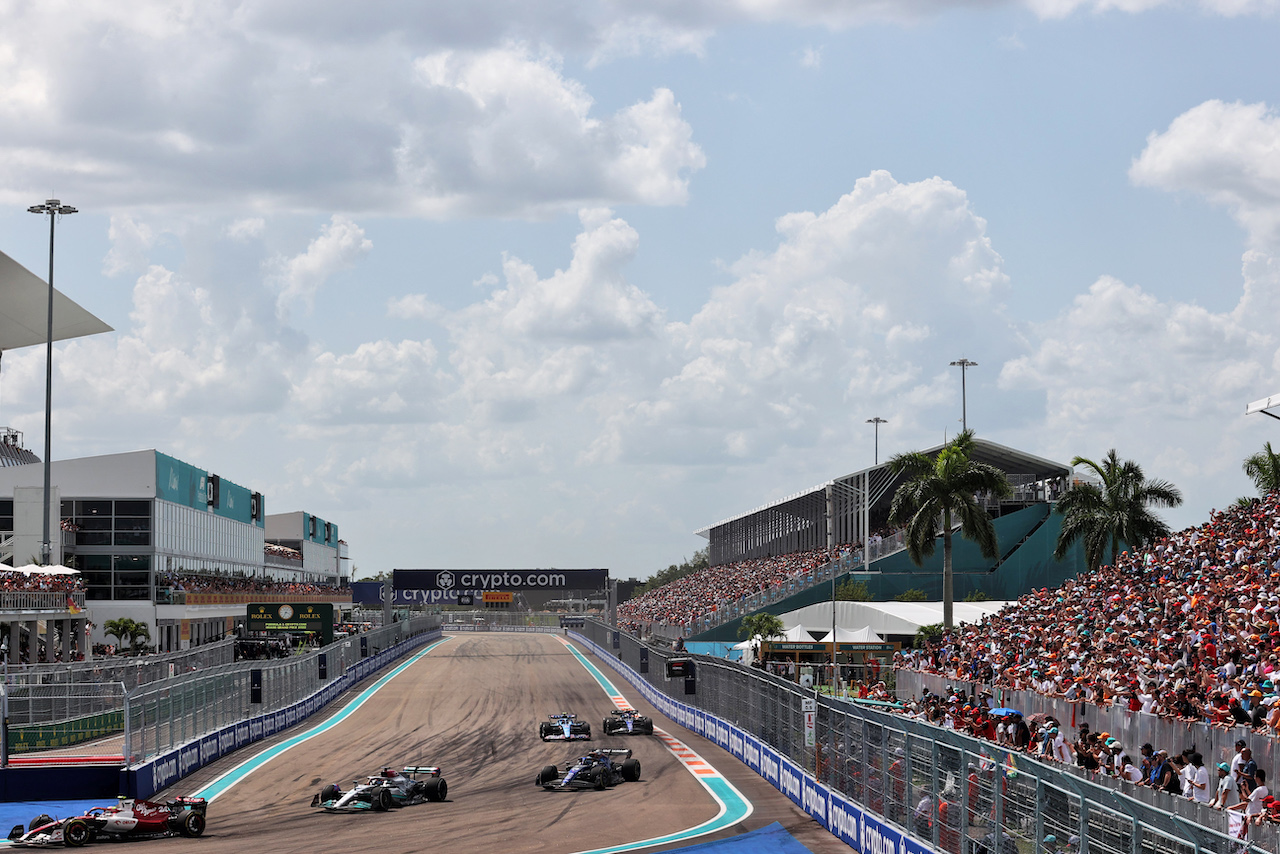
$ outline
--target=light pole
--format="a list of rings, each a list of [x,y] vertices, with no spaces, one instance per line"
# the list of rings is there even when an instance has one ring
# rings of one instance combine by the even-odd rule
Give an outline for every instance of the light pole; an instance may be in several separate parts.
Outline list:
[[[962,370],[962,428],[967,431],[967,411],[966,388],[966,371],[968,367],[977,367],[978,363],[965,358],[959,360],[950,362],[950,366],[959,366]]]
[[[880,424],[888,423],[888,421],[877,416],[871,419],[867,419],[867,423],[871,423],[875,425],[875,465],[878,465],[878,429]]]
[[[50,199],[43,204],[29,207],[29,212],[49,216],[50,230],[47,323],[45,420],[43,486],[43,537],[41,547],[41,565],[50,566],[51,554],[50,494],[51,490],[51,407],[53,340],[54,266],[54,247],[55,225],[58,217],[76,213],[78,209],[62,204],[58,199]]]

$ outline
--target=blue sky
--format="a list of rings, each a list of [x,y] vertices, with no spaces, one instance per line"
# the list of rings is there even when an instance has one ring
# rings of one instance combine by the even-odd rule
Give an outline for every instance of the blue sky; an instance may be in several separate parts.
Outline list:
[[[1246,402],[1280,391],[1280,342],[1271,320],[1280,304],[1280,101],[1276,3],[1046,2],[1019,3],[689,2],[367,4],[357,16],[344,4],[277,2],[211,3],[46,4],[0,8],[0,248],[43,276],[47,226],[24,210],[52,193],[82,210],[59,229],[57,285],[118,330],[57,348],[55,458],[154,447],[265,493],[269,512],[304,509],[338,523],[361,572],[412,566],[610,566],[618,575],[647,575],[701,546],[691,530],[870,463],[872,415],[882,416],[881,455],[930,446],[959,427],[959,378],[948,361],[969,357],[969,422],[988,438],[1060,460],[1117,451],[1181,486],[1188,502],[1169,521],[1185,526],[1250,490],[1239,461],[1274,435],[1268,419],[1243,417]],[[42,427],[43,355],[35,348],[5,354],[0,419],[37,443]]]

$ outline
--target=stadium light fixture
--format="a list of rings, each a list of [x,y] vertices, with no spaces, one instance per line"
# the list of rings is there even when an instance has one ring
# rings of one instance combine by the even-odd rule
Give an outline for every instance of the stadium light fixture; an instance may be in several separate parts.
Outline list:
[[[1276,394],[1253,402],[1247,405],[1246,410],[1246,415],[1256,413],[1260,413],[1276,419],[1280,421],[1280,416],[1268,411],[1271,407],[1280,406],[1280,394]]]
[[[77,213],[77,208],[62,204],[59,199],[49,199],[45,203],[29,207],[27,211],[40,215],[48,215],[50,227],[46,357],[46,387],[43,486],[43,527],[41,549],[41,565],[47,566],[51,565],[51,515],[50,504],[51,482],[51,405],[53,342],[54,264],[54,249],[55,225],[59,217]]]
[[[880,424],[888,423],[888,421],[877,416],[867,420],[867,423],[871,423],[875,425],[875,452],[874,461],[875,465],[878,465],[878,429]]]
[[[962,429],[967,430],[967,404],[966,381],[966,371],[968,367],[977,367],[979,364],[966,358],[960,358],[962,359],[950,362],[950,366],[957,366],[961,367],[962,373]]]

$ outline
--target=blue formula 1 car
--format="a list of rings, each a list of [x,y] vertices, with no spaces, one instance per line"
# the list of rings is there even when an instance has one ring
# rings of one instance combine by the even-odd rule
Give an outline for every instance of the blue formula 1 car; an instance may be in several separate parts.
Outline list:
[[[632,758],[632,750],[624,748],[594,750],[569,762],[564,767],[553,765],[544,766],[538,773],[535,780],[536,785],[550,791],[562,790],[590,789],[603,790],[622,782],[635,782],[640,779],[641,769],[639,760]],[[621,757],[621,763],[614,760]]]
[[[555,741],[591,740],[591,731],[590,724],[584,721],[578,721],[575,714],[567,713],[548,715],[548,721],[539,723],[539,735],[542,741],[546,742]]]
[[[651,718],[631,709],[625,710],[615,710],[611,713],[611,717],[603,720],[602,727],[603,732],[606,736],[611,735],[637,734],[652,735],[654,731],[654,725]]]
[[[392,808],[446,799],[448,788],[438,766],[409,766],[400,771],[392,767],[384,768],[379,774],[366,777],[365,782],[353,781],[352,788],[345,791],[335,784],[328,785],[312,799],[311,805],[332,812],[386,811]]]

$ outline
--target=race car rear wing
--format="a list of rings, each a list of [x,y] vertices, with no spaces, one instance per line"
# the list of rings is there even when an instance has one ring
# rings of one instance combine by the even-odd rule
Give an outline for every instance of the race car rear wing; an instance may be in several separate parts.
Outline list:
[[[632,750],[629,748],[603,748],[595,752],[607,755],[614,756],[622,756],[629,759],[632,755]]]
[[[433,777],[440,777],[442,773],[441,766],[408,766],[403,769],[403,773],[408,774],[426,774]]]

